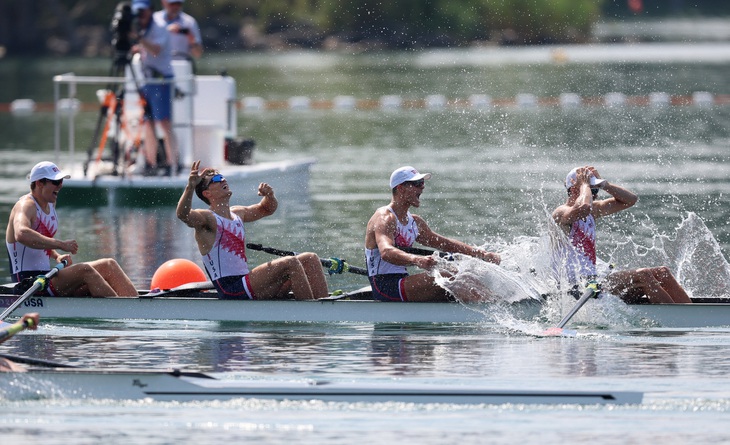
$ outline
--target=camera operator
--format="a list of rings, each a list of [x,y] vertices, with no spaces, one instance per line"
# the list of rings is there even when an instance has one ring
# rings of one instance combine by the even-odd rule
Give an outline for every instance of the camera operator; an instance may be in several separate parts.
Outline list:
[[[132,47],[132,52],[140,54],[142,69],[146,79],[158,81],[153,83],[146,83],[140,89],[148,105],[145,110],[144,152],[146,163],[143,173],[146,176],[157,176],[158,167],[163,167],[165,175],[175,174],[177,169],[177,149],[171,121],[172,105],[173,72],[171,62],[170,33],[152,19],[152,12],[149,0],[134,0],[132,4],[132,11],[138,21],[138,29],[136,37],[137,44]],[[157,149],[158,145],[155,130],[156,121],[160,124],[164,132],[164,144],[166,156],[166,165],[157,166]]]
[[[172,55],[173,59],[178,59],[189,60],[193,58],[197,59],[201,57],[203,51],[201,35],[197,21],[190,15],[182,11],[183,0],[162,0],[163,9],[154,13],[153,17],[155,21],[167,29],[170,34]]]

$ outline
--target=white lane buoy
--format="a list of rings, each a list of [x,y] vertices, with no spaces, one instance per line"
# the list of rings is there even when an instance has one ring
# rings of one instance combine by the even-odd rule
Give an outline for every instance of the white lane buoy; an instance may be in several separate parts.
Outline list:
[[[626,101],[626,96],[622,93],[616,92],[612,92],[604,95],[604,102],[606,106],[611,107],[620,107],[625,105]]]
[[[18,116],[29,115],[35,112],[36,106],[36,102],[31,99],[17,99],[12,101],[10,105],[10,110],[12,114]]]
[[[252,96],[250,97],[244,97],[241,102],[244,110],[251,111],[261,111],[265,109],[265,102],[263,98],[259,97]]]
[[[400,108],[402,104],[402,98],[397,95],[385,95],[380,97],[380,107],[384,109],[393,109]]]
[[[714,97],[711,93],[702,91],[692,93],[692,103],[696,106],[710,106],[714,104]]]
[[[582,101],[580,96],[574,93],[562,93],[559,98],[560,106],[563,108],[575,108],[581,105]]]
[[[534,94],[524,93],[519,93],[515,98],[517,106],[521,108],[532,108],[537,106],[537,98]]]
[[[492,106],[492,100],[491,96],[484,94],[473,94],[468,97],[468,102],[471,108],[488,108]]]
[[[340,95],[341,96],[336,96],[333,100],[332,104],[334,109],[341,110],[351,110],[356,108],[357,102],[356,98],[354,96]]]
[[[289,109],[294,110],[306,110],[310,108],[311,101],[308,97],[304,96],[296,96],[289,98],[288,103]]]
[[[669,105],[671,99],[668,93],[662,92],[653,92],[649,94],[649,104],[654,107],[663,107]]]
[[[431,109],[442,109],[446,107],[447,103],[447,98],[443,95],[439,94],[430,95],[426,96],[425,100],[425,104],[426,108]]]

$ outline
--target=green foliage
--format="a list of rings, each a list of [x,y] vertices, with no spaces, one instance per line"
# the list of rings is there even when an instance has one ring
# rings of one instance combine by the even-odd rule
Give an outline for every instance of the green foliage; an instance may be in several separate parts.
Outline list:
[[[562,42],[578,41],[588,35],[589,29],[609,0],[271,0],[185,0],[184,10],[194,16],[207,33],[210,43],[215,46],[215,36],[225,39],[227,47],[235,44],[240,29],[244,23],[252,24],[263,34],[281,32],[303,36],[302,43],[316,45],[317,40],[332,34],[351,41],[370,40],[381,41],[390,46],[463,45],[475,40],[498,39],[515,43]],[[0,2],[0,17],[5,17],[8,28],[0,36],[0,44],[12,52],[29,54],[54,48],[57,53],[80,53],[87,47],[92,28],[108,29],[118,0],[45,0],[41,9],[36,3],[23,1]],[[161,0],[152,0],[154,9],[161,9]]]
[[[570,40],[577,34],[585,34],[599,15],[604,0],[344,0],[188,0],[185,4],[185,10],[197,17],[213,17],[226,11],[230,18],[252,18],[261,31],[305,28],[314,30],[320,34],[336,34],[367,38],[388,38],[399,35],[405,38],[415,38],[438,35],[448,36],[457,41],[487,38],[493,31],[500,32],[509,28],[518,34],[520,41],[528,43],[541,39]]]

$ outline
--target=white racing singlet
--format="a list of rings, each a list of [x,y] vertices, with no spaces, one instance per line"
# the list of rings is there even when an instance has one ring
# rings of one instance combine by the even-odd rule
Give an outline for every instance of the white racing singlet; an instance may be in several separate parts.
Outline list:
[[[383,260],[377,247],[373,249],[365,249],[366,261],[368,272],[368,276],[372,276],[384,274],[403,274],[408,272],[406,266],[398,266]],[[391,207],[387,205],[387,209],[396,217],[396,231],[394,239],[394,243],[396,247],[411,247],[419,235],[418,227],[410,212],[407,212],[407,220],[406,224],[402,224]]]
[[[36,249],[28,247],[19,242],[9,243],[6,240],[6,245],[10,261],[11,272],[14,275],[24,271],[45,271],[49,270],[51,250]],[[40,234],[50,238],[54,237],[58,228],[58,220],[54,205],[49,203],[49,212],[45,213],[33,196],[29,194],[20,199],[33,199],[36,207],[36,220],[32,229]]]
[[[218,215],[211,211],[216,218],[217,228],[214,245],[206,255],[201,255],[207,272],[211,280],[216,280],[223,277],[232,276],[240,276],[249,274],[245,249],[245,232],[243,223],[238,215],[232,214],[233,219],[229,220]]]
[[[567,249],[566,256],[566,269],[570,283],[578,283],[581,277],[591,277],[596,276],[596,230],[595,219],[593,215],[589,215],[584,219],[580,219],[574,222],[569,233],[568,238],[573,248]]]

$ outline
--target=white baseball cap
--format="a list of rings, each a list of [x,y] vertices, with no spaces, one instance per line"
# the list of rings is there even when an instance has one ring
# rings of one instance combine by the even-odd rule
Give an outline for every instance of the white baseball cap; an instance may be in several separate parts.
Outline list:
[[[53,162],[44,161],[40,162],[33,167],[28,177],[31,183],[41,179],[59,180],[60,179],[69,179],[71,175],[64,174]]]
[[[417,181],[421,179],[430,179],[432,175],[429,173],[425,173],[421,174],[413,167],[409,166],[405,166],[399,168],[392,173],[390,177],[390,188],[392,189],[401,184],[405,182],[413,181]]]
[[[578,166],[570,171],[566,177],[565,181],[565,185],[566,189],[570,189],[572,186],[576,184],[577,180],[577,172]],[[592,175],[590,177],[590,186],[598,186],[604,182],[604,179],[597,178]]]

